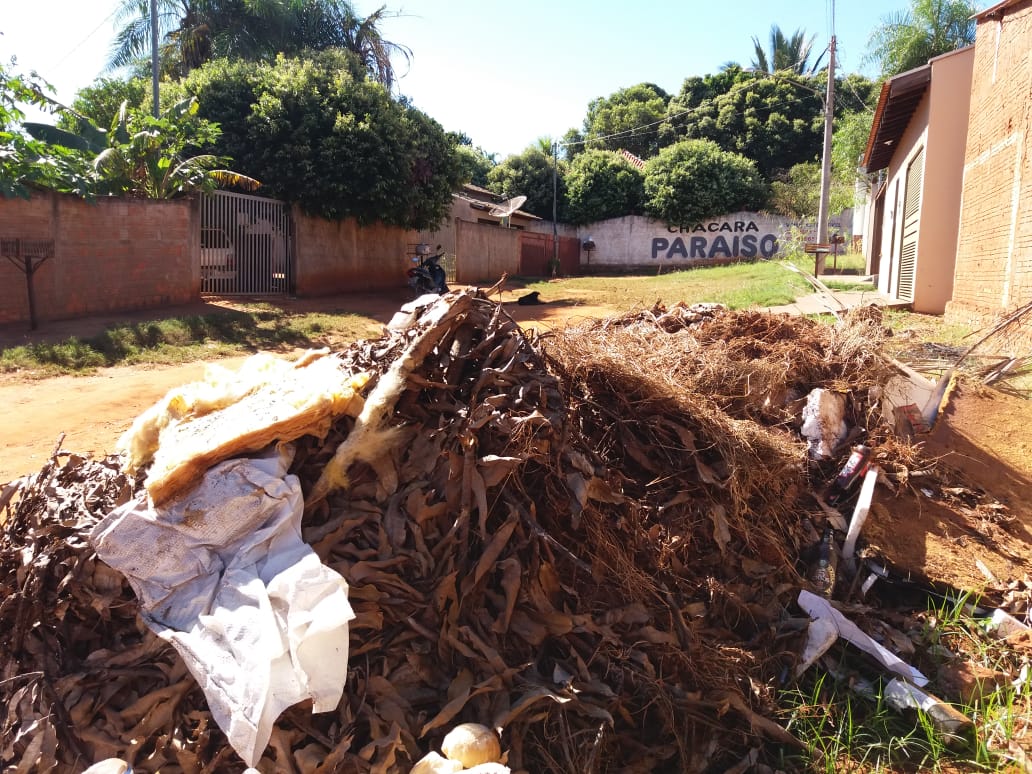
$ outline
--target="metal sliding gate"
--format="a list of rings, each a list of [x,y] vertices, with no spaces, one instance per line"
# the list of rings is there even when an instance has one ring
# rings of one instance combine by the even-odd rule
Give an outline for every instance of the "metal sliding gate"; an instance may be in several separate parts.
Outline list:
[[[293,276],[291,256],[290,222],[285,203],[256,196],[224,192],[215,192],[201,196],[201,259],[201,293],[226,295],[253,295],[286,294],[291,290]]]

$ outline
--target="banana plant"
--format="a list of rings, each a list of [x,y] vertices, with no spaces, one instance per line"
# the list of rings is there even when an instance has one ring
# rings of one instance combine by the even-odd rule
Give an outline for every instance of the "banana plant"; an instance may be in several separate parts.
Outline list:
[[[76,121],[77,131],[69,131],[45,124],[26,123],[25,128],[32,136],[49,144],[74,150],[92,157],[92,164],[97,176],[98,193],[165,199],[190,193],[208,191],[221,186],[233,186],[252,191],[260,187],[260,182],[244,174],[223,168],[226,159],[210,154],[190,155],[188,150],[214,142],[220,131],[216,124],[196,118],[198,107],[196,97],[191,97],[173,105],[156,118],[131,112],[124,101],[108,130],[101,129],[84,117],[64,107]]]

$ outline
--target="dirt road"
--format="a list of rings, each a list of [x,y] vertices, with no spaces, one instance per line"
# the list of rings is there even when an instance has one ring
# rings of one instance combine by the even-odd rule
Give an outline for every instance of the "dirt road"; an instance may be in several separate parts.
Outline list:
[[[91,376],[66,376],[34,381],[7,379],[0,383],[0,406],[4,407],[0,423],[0,483],[37,471],[48,457],[61,433],[66,433],[62,448],[69,451],[101,455],[113,452],[117,440],[139,414],[162,397],[171,388],[203,377],[206,362],[196,362],[179,366],[129,367],[106,368]],[[525,327],[546,328],[580,318],[606,316],[617,312],[613,308],[570,304],[546,304],[538,306],[516,306],[506,297],[506,309]],[[397,309],[397,299],[363,296],[364,302],[355,312],[386,322]],[[244,357],[215,361],[226,367],[237,368]],[[323,309],[341,305],[341,300],[323,299]],[[349,311],[355,306],[354,300],[348,299]]]

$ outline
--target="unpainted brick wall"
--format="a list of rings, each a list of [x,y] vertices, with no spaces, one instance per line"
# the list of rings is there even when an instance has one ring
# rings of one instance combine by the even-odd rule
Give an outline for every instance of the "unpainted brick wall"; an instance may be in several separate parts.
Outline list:
[[[1032,300],[1032,158],[1028,146],[1032,138],[1032,0],[1027,0],[1003,9],[998,16],[980,19],[977,29],[973,82],[964,171],[964,183],[953,297],[945,312],[948,320],[981,326]]]
[[[0,198],[0,239],[54,240],[54,255],[33,274],[37,321],[68,319],[99,313],[134,310],[186,303],[199,298],[200,284],[199,270],[198,209],[194,200],[164,201],[104,198],[91,203],[72,196],[50,193],[34,193],[29,200]],[[0,259],[0,324],[29,320],[26,275],[6,259]]]

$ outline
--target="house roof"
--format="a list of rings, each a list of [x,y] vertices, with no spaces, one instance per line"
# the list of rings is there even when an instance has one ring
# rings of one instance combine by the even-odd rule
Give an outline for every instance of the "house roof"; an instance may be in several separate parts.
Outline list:
[[[622,148],[619,153],[634,166],[639,169],[643,169],[645,162],[634,154]]]
[[[989,18],[1000,15],[1009,7],[1025,2],[1025,0],[1003,0],[986,9],[977,13],[972,16],[977,22],[981,22]]]
[[[931,64],[927,64],[896,76],[883,83],[861,165],[868,174],[887,167],[898,144],[931,81]]]

